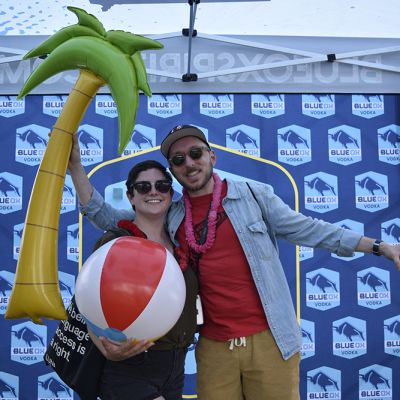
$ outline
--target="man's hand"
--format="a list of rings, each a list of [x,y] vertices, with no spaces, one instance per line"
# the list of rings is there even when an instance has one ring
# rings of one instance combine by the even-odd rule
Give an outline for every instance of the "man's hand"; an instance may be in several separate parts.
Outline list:
[[[384,242],[383,241],[380,245],[380,251],[383,256],[393,261],[395,264],[398,270],[400,271],[400,244],[391,244]]]

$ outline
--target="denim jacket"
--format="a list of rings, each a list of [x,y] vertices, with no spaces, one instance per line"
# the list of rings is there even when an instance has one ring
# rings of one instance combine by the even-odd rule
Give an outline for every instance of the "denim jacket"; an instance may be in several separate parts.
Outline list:
[[[280,261],[276,243],[276,239],[285,239],[296,244],[314,248],[319,247],[324,248],[340,256],[352,256],[362,235],[323,221],[306,216],[293,210],[274,194],[271,186],[258,183],[251,183],[251,187],[256,198],[257,203],[245,182],[228,180],[228,188],[227,195],[222,202],[223,207],[236,233],[244,251],[271,331],[284,359],[288,359],[294,354],[300,351],[302,339],[288,285],[283,268]],[[133,219],[134,215],[133,210],[117,210],[106,204],[98,192],[94,191],[92,198],[86,206],[81,208],[81,212],[85,215],[97,226],[103,229],[111,228],[121,219]],[[168,228],[171,238],[176,242],[175,235],[184,217],[184,205],[181,199],[171,205],[168,216]]]

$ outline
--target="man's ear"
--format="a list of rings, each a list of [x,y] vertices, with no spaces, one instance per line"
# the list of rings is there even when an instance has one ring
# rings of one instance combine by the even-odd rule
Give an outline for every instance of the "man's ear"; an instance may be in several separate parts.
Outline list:
[[[217,159],[216,152],[215,154],[214,150],[211,149],[210,151],[210,155],[211,161],[213,165],[214,166],[215,166]]]

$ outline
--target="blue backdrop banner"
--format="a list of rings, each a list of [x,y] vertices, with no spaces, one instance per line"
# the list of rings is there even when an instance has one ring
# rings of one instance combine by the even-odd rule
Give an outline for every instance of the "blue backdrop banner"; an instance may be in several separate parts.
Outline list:
[[[398,95],[272,94],[180,94],[141,96],[136,126],[122,157],[118,157],[118,116],[112,96],[99,93],[91,103],[78,131],[82,160],[94,186],[116,207],[130,207],[125,198],[124,182],[131,166],[139,160],[154,158],[166,164],[157,147],[168,131],[175,125],[189,123],[198,126],[205,132],[217,155],[216,169],[220,176],[264,182],[272,185],[276,193],[293,208],[301,212],[388,242],[400,243],[400,120]],[[392,264],[385,259],[359,253],[349,258],[340,258],[321,250],[280,243],[280,252],[303,334],[301,373],[301,399],[400,399],[400,277]],[[34,180],[48,141],[48,136],[67,97],[35,95],[18,101],[15,96],[0,96],[1,144],[0,173],[1,257],[0,266],[0,399],[69,399],[78,398],[43,361],[43,355],[58,325],[58,321],[46,321],[45,325],[36,325],[28,320],[5,320],[4,316],[13,285],[27,207]],[[86,260],[101,232],[84,219],[80,224],[76,192],[67,172],[60,211],[58,262],[60,288],[63,301],[67,307],[73,294],[80,263]],[[187,354],[184,398],[196,398],[194,344]],[[181,187],[174,181],[175,197],[181,194]]]

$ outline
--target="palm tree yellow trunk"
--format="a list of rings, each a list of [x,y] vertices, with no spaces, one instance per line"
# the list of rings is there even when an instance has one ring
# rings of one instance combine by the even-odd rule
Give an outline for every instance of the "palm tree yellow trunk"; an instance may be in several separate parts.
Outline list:
[[[26,216],[15,280],[5,318],[9,319],[26,317],[30,318],[36,323],[43,323],[41,317],[60,320],[66,318],[66,312],[62,300],[58,280],[58,254],[57,250],[59,217],[65,177],[72,145],[72,139],[78,128],[88,106],[100,87],[106,82],[89,71],[81,70],[79,77],[66,102],[52,132],[35,180]]]

